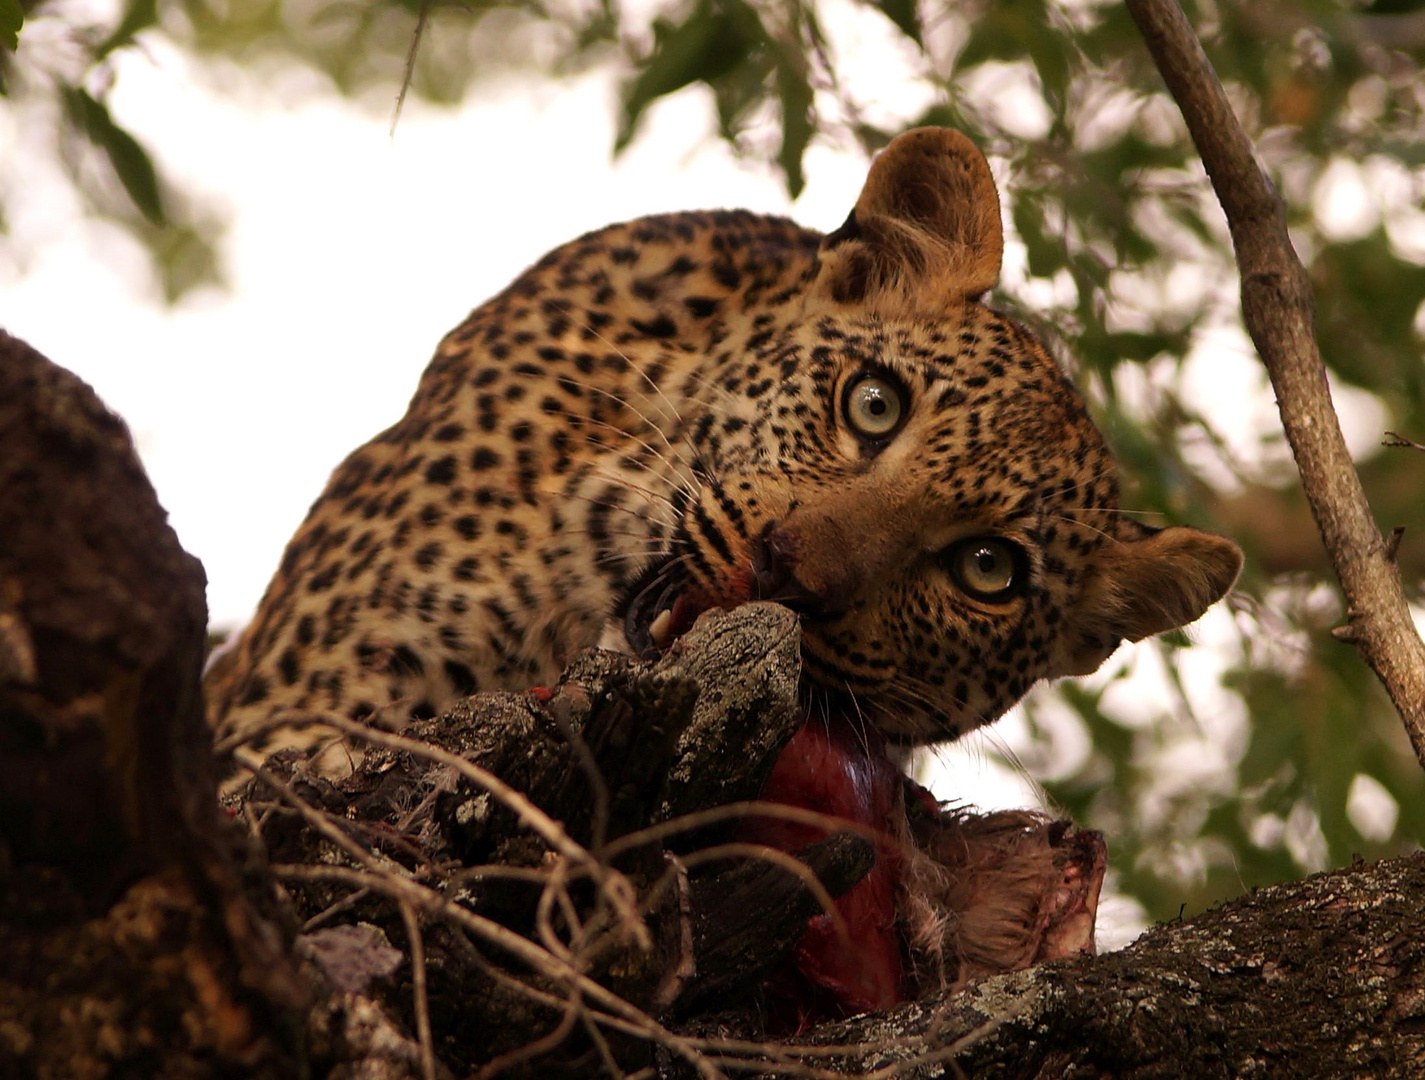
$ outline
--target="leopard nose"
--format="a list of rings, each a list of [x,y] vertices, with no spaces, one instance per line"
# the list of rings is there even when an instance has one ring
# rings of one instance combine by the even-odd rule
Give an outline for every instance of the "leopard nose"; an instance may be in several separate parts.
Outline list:
[[[802,543],[797,534],[780,526],[778,522],[770,522],[752,544],[752,566],[755,598],[780,603],[801,614],[813,617],[829,617],[843,612],[848,605],[845,590],[835,588],[820,590],[809,588],[798,578],[797,567],[800,560]]]

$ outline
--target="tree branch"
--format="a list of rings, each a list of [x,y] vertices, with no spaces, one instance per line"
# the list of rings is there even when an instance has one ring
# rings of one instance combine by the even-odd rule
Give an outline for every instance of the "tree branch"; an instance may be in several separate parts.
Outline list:
[[[199,690],[205,621],[202,568],[180,546],[144,474],[126,428],[80,380],[0,330],[0,869],[0,1076],[110,1076],[127,1067],[144,1071],[161,1043],[170,1076],[240,1075],[275,1079],[296,1074],[302,1047],[286,1017],[303,1014],[313,990],[289,957],[268,896],[246,894],[242,851],[216,804],[214,772]]]
[[[1425,886],[1425,858],[1418,854],[1400,860],[1355,866],[1255,891],[1184,923],[1154,927],[1125,950],[1094,958],[1044,965],[980,981],[961,993],[817,1028],[803,1042],[841,1051],[810,1060],[836,1074],[908,1078],[1013,1076],[1091,1080],[1148,1080],[1174,1076],[1219,1080],[1255,1075],[1340,1080],[1368,1075],[1382,1079],[1418,1077],[1425,1062],[1425,1016],[1422,1011],[1425,952],[1417,935],[1423,922],[1418,897]],[[936,1051],[954,1047],[955,1072]],[[773,1060],[787,1060],[803,1047],[787,1046]],[[772,1068],[764,1075],[795,1076],[794,1070]]]
[[[1314,331],[1314,303],[1310,281],[1290,242],[1282,200],[1260,165],[1196,36],[1175,0],[1124,0],[1183,116],[1228,220],[1241,277],[1244,322],[1268,372],[1309,504],[1347,600],[1350,623],[1349,639],[1383,683],[1403,721],[1419,761],[1425,766],[1425,645],[1414,627],[1395,564],[1377,527],[1336,418]]]

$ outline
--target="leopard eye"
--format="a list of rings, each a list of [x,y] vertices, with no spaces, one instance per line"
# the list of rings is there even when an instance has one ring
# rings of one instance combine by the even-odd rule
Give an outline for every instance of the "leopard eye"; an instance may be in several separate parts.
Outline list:
[[[844,399],[844,410],[847,422],[857,434],[870,439],[881,439],[896,431],[905,410],[904,394],[900,388],[888,379],[873,374],[856,379],[849,386]]]
[[[1023,591],[1028,579],[1028,561],[1022,548],[1012,542],[996,538],[974,538],[954,543],[945,555],[951,575],[957,586],[970,596],[980,600],[1003,601]]]

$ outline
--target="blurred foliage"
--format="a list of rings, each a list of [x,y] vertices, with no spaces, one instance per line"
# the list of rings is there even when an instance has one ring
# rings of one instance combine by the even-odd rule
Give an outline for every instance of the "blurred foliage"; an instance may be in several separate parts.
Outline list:
[[[23,24],[24,14],[18,0],[0,0],[0,49],[6,49],[13,52],[18,46],[18,33]]]
[[[1303,871],[1398,851],[1425,838],[1425,782],[1385,697],[1354,653],[1328,633],[1342,617],[1337,591],[1273,425],[1245,433],[1232,427],[1244,394],[1264,393],[1239,375],[1255,363],[1238,327],[1235,271],[1224,224],[1177,116],[1123,8],[1103,0],[681,0],[637,7],[602,0],[129,0],[106,20],[83,15],[77,0],[0,0],[0,109],[51,106],[58,160],[92,212],[118,222],[151,250],[170,297],[215,275],[216,220],[193,207],[108,111],[116,55],[147,33],[235,64],[286,64],[321,73],[340,94],[395,93],[408,70],[411,91],[434,101],[458,101],[479,77],[518,66],[562,74],[593,64],[616,64],[624,77],[617,148],[627,145],[657,99],[694,85],[712,95],[721,139],[780,167],[791,195],[802,189],[804,152],[815,139],[871,152],[912,124],[950,124],[968,132],[987,150],[1004,182],[1011,241],[1006,302],[1050,339],[1087,393],[1133,481],[1124,503],[1156,522],[1191,520],[1236,536],[1249,564],[1231,611],[1236,630],[1195,648],[1182,636],[1139,648],[1132,663],[1161,662],[1168,696],[1150,694],[1132,710],[1133,668],[1039,692],[1026,708],[1033,738],[1019,755],[1061,807],[1108,833],[1121,888],[1161,919]],[[1289,207],[1295,238],[1318,287],[1320,342],[1336,385],[1383,409],[1386,427],[1425,442],[1425,211],[1425,4],[1417,0],[1220,0],[1188,4],[1188,12]],[[1415,603],[1425,574],[1425,453],[1393,448],[1363,459],[1362,473],[1382,526],[1407,525],[1401,568]],[[878,104],[875,78],[851,72],[840,58],[870,32],[871,19],[929,105],[916,115],[893,115]],[[1060,748],[1087,734],[1090,750],[1067,769]],[[46,22],[66,28],[68,48],[40,32]],[[1206,653],[1214,692],[1200,691]]]

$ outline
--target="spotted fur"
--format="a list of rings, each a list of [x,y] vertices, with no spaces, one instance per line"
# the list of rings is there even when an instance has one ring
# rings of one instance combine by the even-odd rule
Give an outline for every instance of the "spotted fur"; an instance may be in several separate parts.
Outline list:
[[[1091,671],[1118,645],[1193,620],[1232,585],[1241,557],[1231,542],[1190,528],[1147,529],[1118,514],[1114,464],[1077,393],[1029,330],[981,301],[998,276],[1002,243],[998,198],[984,158],[957,132],[925,128],[897,138],[876,161],[847,224],[825,237],[783,219],[734,210],[649,217],[594,232],[553,251],[443,339],[403,419],[339,466],[290,545],[251,625],[208,677],[211,714],[221,736],[326,713],[393,724],[434,715],[471,692],[549,683],[576,651],[597,643],[628,648],[624,615],[636,598],[664,589],[684,623],[700,610],[769,595],[801,611],[807,694],[861,715],[904,742],[952,737],[996,718],[1040,678]],[[989,599],[965,590],[952,561],[976,537],[1005,541],[1017,555],[1015,589]],[[905,414],[889,438],[864,438],[846,420],[847,388],[870,374],[897,388]],[[263,733],[258,748],[313,744],[320,728]]]

